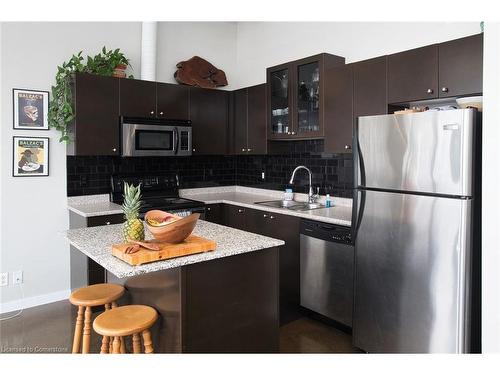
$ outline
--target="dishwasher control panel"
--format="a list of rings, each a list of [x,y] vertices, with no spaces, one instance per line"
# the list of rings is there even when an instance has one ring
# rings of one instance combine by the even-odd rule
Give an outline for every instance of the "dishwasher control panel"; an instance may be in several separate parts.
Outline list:
[[[309,236],[328,241],[338,242],[347,244],[351,244],[352,242],[351,228],[349,227],[326,223],[308,220],[301,220],[300,233]]]

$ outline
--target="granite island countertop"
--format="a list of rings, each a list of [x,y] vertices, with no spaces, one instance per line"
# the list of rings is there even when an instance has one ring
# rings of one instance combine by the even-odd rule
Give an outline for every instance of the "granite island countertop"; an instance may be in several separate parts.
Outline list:
[[[123,278],[156,271],[173,268],[216,259],[284,245],[284,241],[200,220],[192,233],[217,242],[217,249],[213,251],[186,256],[134,266],[129,265],[111,254],[111,245],[123,242],[122,231],[123,224],[110,225],[75,229],[71,229],[65,232],[66,237],[71,245],[86,255],[107,270],[119,278]],[[146,231],[146,239],[150,239],[151,235]]]
[[[333,207],[302,211],[295,211],[282,208],[278,208],[255,204],[257,202],[282,199],[283,195],[281,191],[272,190],[239,186],[228,186],[224,187],[180,189],[180,196],[190,199],[201,201],[207,204],[224,203],[270,212],[289,215],[324,222],[346,226],[351,226],[352,204],[352,199],[333,197]],[[118,214],[122,213],[121,206],[113,203],[109,201],[109,195],[104,194],[100,195],[86,196],[68,198],[68,209],[84,217],[88,217]],[[307,201],[307,194],[295,193],[295,199],[299,201]],[[325,197],[321,195],[319,202],[324,203]]]

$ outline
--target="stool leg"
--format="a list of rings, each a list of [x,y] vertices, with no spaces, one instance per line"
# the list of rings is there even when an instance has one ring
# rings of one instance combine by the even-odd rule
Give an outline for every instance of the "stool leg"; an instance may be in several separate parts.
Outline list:
[[[145,349],[145,353],[148,354],[153,353],[153,348],[150,331],[147,329],[142,332],[142,335]]]
[[[113,342],[113,354],[120,354],[120,350],[121,342],[120,337],[116,336],[115,335]]]
[[[108,336],[104,336],[103,335],[102,342],[100,353],[103,354],[107,354],[111,352],[110,344],[110,339]],[[105,309],[107,312],[110,308],[110,304],[105,304]]]
[[[85,317],[83,333],[83,344],[82,353],[86,354],[90,352],[90,342],[91,326],[91,322],[92,314],[91,307],[87,306],[85,310]]]
[[[141,341],[140,336],[138,333],[134,333],[136,334],[133,334],[133,353],[136,354],[140,354],[141,352]]]
[[[120,337],[120,350],[121,354],[125,354],[126,353],[125,338],[126,337]]]
[[[108,354],[109,352],[110,342],[110,338],[107,336],[103,336],[102,341],[102,343],[100,353],[103,354]]]
[[[84,316],[84,307],[82,306],[78,306],[78,313],[77,315],[73,342],[72,353],[79,353],[80,351],[80,344],[82,332]]]
[[[109,342],[109,353],[113,353],[113,337],[110,337]],[[113,304],[109,304],[107,305],[111,307],[109,308],[115,308],[117,307],[117,303],[115,302],[111,303]]]

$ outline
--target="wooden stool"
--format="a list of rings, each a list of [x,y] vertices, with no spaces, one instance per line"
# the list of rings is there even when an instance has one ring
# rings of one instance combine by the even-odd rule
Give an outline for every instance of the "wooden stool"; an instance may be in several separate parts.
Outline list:
[[[69,299],[70,303],[78,307],[78,312],[75,329],[72,353],[80,353],[80,343],[83,329],[83,336],[82,353],[90,353],[90,340],[92,311],[92,307],[104,305],[106,310],[117,307],[116,301],[124,294],[125,290],[123,286],[115,284],[109,284],[103,283],[81,288],[73,292]],[[102,352],[104,345],[108,346],[108,351],[112,348],[108,342],[108,338],[103,338],[101,350]]]
[[[133,350],[134,354],[141,353],[141,343],[140,334],[142,334],[145,352],[146,354],[153,353],[153,346],[149,329],[155,322],[158,316],[156,310],[151,307],[142,305],[129,305],[112,309],[104,312],[97,317],[93,323],[93,327],[96,332],[105,337],[114,337],[113,342],[113,354],[117,354],[124,353],[124,337],[133,335]],[[101,351],[101,353],[106,353],[106,351]]]

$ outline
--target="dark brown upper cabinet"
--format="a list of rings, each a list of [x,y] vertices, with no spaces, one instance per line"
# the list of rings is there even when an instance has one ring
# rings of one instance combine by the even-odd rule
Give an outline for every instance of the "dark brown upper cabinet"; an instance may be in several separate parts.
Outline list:
[[[463,38],[399,53],[388,56],[388,103],[404,103],[412,101],[448,97],[476,94],[481,94],[482,88],[483,35],[479,34]]]
[[[388,57],[388,103],[398,103],[419,100],[436,98],[438,94],[438,47],[437,44],[390,55]]]
[[[366,116],[386,114],[387,110],[387,56],[357,62],[352,64],[353,74],[353,106],[354,120],[356,123],[358,116]]]
[[[75,115],[75,120],[69,127],[68,131],[72,141],[67,144],[67,155],[119,155],[119,104],[118,99],[120,79],[112,77],[106,77],[83,73],[75,74],[73,89],[73,99]]]
[[[325,69],[345,64],[345,58],[324,53],[273,67],[267,69],[268,103],[268,137],[272,140],[306,139],[324,137],[324,94],[325,86],[324,75]]]
[[[324,131],[324,151],[330,153],[347,153],[352,151],[353,117],[353,66],[351,64],[334,67],[331,67],[325,70],[324,109],[325,122]]]
[[[236,154],[247,154],[247,131],[248,133],[247,124],[247,112],[248,106],[247,102],[248,98],[246,88],[242,89],[236,90],[232,93],[232,101],[230,111],[232,118],[232,128],[231,130],[233,141],[231,149],[231,153]]]
[[[120,115],[130,117],[157,118],[156,105],[156,82],[132,79],[122,79],[120,82]]]
[[[232,110],[233,134],[233,142],[232,153],[237,154],[267,154],[267,124],[266,120],[267,116],[266,105],[266,84],[258,85],[238,90],[233,92]]]
[[[450,97],[482,93],[483,51],[483,33],[439,44],[439,97]]]
[[[189,90],[189,100],[190,104],[189,111],[189,118],[192,122],[193,134],[193,155],[224,155],[228,153],[228,92],[222,90],[194,88],[192,86]]]
[[[187,86],[175,84],[163,83],[158,82],[156,85],[156,98],[157,102],[156,107],[157,117],[160,118],[180,120],[187,120],[189,117],[189,87]]]
[[[123,116],[133,117],[154,118],[175,119],[184,120],[188,119],[189,113],[189,87],[182,85],[130,79],[123,79],[120,83],[120,114]]]

